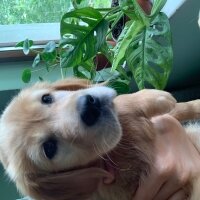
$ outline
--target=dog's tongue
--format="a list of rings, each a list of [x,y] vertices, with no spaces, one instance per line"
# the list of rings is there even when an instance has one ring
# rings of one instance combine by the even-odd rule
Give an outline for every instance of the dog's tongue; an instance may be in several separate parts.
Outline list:
[[[104,164],[104,168],[109,174],[109,176],[104,178],[103,181],[104,184],[109,184],[113,183],[113,182],[115,179],[115,171],[111,164],[110,163],[105,161]]]
[[[107,159],[103,160],[104,159],[100,160],[99,160],[89,164],[90,167],[96,167],[102,169],[105,173],[102,179],[103,184],[112,184],[114,182],[115,178],[115,168],[114,168],[112,163],[108,160]]]
[[[106,184],[112,184],[115,179],[115,178],[111,173],[110,176],[103,178],[103,183]]]

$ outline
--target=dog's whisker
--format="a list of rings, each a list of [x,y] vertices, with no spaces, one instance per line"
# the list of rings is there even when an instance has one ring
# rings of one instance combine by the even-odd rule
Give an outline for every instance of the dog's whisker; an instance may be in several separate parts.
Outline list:
[[[119,142],[118,144],[118,148],[119,147],[123,149],[127,149],[125,150],[131,149],[129,148],[131,147],[127,146],[131,144],[127,142],[128,143]]]
[[[108,151],[105,151],[104,147],[101,145],[103,152],[103,153],[106,157],[106,158],[101,155],[98,151],[99,151],[98,145],[96,144],[92,144],[94,145],[94,149],[99,157],[105,161],[110,161],[109,164],[115,169],[119,170],[120,169],[117,165],[110,157],[107,152]]]
[[[105,152],[106,155],[111,162],[112,163],[116,166],[118,165],[111,159],[111,158],[107,152]],[[103,141],[105,145],[107,148],[108,150],[109,146],[106,141],[105,138],[106,137],[103,137]]]
[[[124,171],[129,171],[131,168],[131,164],[127,167],[126,168],[122,168],[116,163],[112,160],[108,153],[105,153],[105,155],[108,159],[106,160],[110,161],[109,164],[111,166],[113,166],[111,167],[117,170]],[[120,156],[123,156],[123,154],[120,154]],[[112,152],[114,152],[113,149]]]
[[[97,145],[96,144],[95,142],[93,145],[94,150],[98,156],[102,159],[106,161],[107,159],[103,157],[100,153]]]
[[[73,136],[71,141],[70,144],[72,147],[74,143],[78,136],[77,134],[73,134],[75,135]]]

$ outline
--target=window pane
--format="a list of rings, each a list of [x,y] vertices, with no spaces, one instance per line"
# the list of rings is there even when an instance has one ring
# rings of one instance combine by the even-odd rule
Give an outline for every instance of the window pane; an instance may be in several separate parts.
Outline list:
[[[15,24],[23,24],[38,23],[59,22],[61,18],[62,14],[63,14],[67,11],[72,8],[71,1],[72,0],[1,0],[0,7],[0,24],[2,25]],[[100,7],[110,7],[111,1],[112,0],[83,0],[81,4],[85,6]]]

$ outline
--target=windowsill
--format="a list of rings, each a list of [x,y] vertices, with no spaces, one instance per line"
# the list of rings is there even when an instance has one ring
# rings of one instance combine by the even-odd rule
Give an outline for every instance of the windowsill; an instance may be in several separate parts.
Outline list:
[[[33,60],[36,55],[36,54],[31,52],[27,55],[26,56],[23,52],[23,49],[22,48],[10,47],[0,47],[0,63],[5,62],[22,61],[33,61]],[[42,50],[44,47],[44,45],[34,45],[34,47],[32,47],[36,50]]]

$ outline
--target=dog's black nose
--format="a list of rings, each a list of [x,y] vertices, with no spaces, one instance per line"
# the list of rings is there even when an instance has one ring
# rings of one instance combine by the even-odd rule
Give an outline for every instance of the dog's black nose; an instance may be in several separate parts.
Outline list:
[[[101,113],[101,104],[99,99],[98,98],[91,95],[86,95],[79,97],[78,104],[78,109],[80,113],[80,116],[82,120],[87,126],[91,126],[95,124],[98,120]]]

